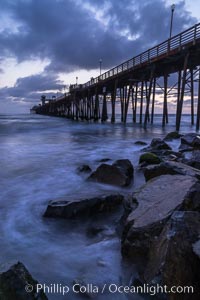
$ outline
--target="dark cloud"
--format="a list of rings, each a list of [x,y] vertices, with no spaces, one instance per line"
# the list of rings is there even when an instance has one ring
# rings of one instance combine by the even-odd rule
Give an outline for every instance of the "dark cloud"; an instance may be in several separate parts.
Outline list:
[[[27,76],[29,77],[21,78],[17,79],[16,83],[15,88],[19,88],[21,87],[26,89],[30,91],[36,91],[38,92],[48,90],[58,90],[62,89],[64,85],[62,81],[58,80],[56,75],[50,74],[36,74],[38,75]]]
[[[94,69],[98,67],[99,58],[103,58],[103,68],[109,68],[125,60],[134,56],[160,42],[168,38],[169,34],[170,14],[170,6],[167,6],[165,0],[142,0],[144,1],[131,0],[127,1],[123,0],[65,0],[1,0],[1,9],[0,16],[7,16],[10,20],[10,25],[0,32],[0,59],[9,56],[14,57],[20,62],[32,59],[48,59],[50,63],[47,67],[43,75],[36,75],[18,79],[15,86],[11,88],[4,87],[0,93],[5,95],[9,95],[15,98],[20,97],[34,99],[38,93],[50,89],[57,90],[64,84],[56,79],[59,72],[68,72],[80,69]],[[192,25],[197,21],[185,10],[185,1],[180,1],[175,7],[173,33],[178,33],[186,27]],[[52,73],[53,71],[56,75],[46,75]]]
[[[56,94],[64,88],[64,86],[63,82],[57,79],[57,76],[52,74],[48,75],[42,74],[37,74],[39,75],[34,75],[22,78],[18,78],[14,87],[5,87],[1,89],[0,90],[0,98],[4,98],[9,96],[9,98],[15,101],[19,101],[23,100],[28,101],[37,101],[39,100],[41,95],[45,92],[45,94],[51,97]],[[50,90],[52,90],[52,92],[46,92]]]
[[[117,1],[113,0],[89,1],[59,0],[24,0],[8,1],[3,0],[3,6],[12,16],[15,21],[18,22],[18,32],[13,32],[7,29],[0,34],[1,50],[2,55],[9,52],[16,57],[20,61],[26,60],[37,57],[50,59],[51,63],[47,68],[59,72],[66,72],[80,68],[91,69],[97,67],[99,58],[103,59],[104,68],[108,68],[122,61],[135,55],[153,45],[169,37],[170,11],[170,7],[166,5],[164,1],[160,0],[146,0],[142,1],[130,0],[128,3],[124,0]],[[185,27],[195,23],[195,19],[186,12],[183,0],[177,4],[174,17],[174,34],[180,31]],[[94,9],[100,16],[101,22],[95,18]]]

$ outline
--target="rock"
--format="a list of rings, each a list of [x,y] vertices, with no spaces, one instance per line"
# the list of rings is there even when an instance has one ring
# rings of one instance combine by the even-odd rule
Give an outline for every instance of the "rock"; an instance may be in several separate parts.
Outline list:
[[[180,134],[176,131],[172,132],[171,132],[166,135],[164,139],[164,141],[169,141],[174,139],[178,139],[183,135]]]
[[[170,297],[167,299],[198,299],[198,295],[200,291],[200,273],[199,244],[195,243],[199,240],[200,230],[200,214],[197,212],[183,211],[174,212],[174,213],[163,229],[159,237],[152,245],[150,252],[148,265],[144,273],[144,277],[145,281],[151,284],[156,282],[162,285],[167,285],[168,288],[175,286],[193,286],[194,290],[194,294],[177,294]]]
[[[158,164],[158,161],[162,162],[163,161],[179,161],[177,162],[182,161],[186,158],[184,158],[184,154],[182,152],[178,152],[170,150],[153,150],[150,152],[146,152],[149,153],[154,154],[155,156],[159,158],[160,159],[158,160],[157,161],[157,162],[153,163],[154,164]],[[145,165],[145,163],[143,163],[144,165]],[[146,162],[146,166],[147,164]]]
[[[181,138],[181,145],[189,145],[189,146],[194,148],[196,149],[200,149],[200,135],[199,135],[196,133],[189,133],[187,134],[182,137]]]
[[[118,160],[111,165],[105,164],[101,164],[96,170],[96,171],[92,173],[88,179],[91,180],[101,183],[119,186],[128,186],[132,182],[134,169],[132,164],[131,163],[128,159],[121,159],[123,160]]]
[[[98,197],[71,202],[72,201],[50,201],[46,210],[44,214],[44,217],[62,218],[71,219],[82,218],[86,218],[94,215],[112,211],[116,210],[122,203],[124,198],[122,195],[118,194],[116,195],[102,196]]]
[[[147,181],[153,178],[163,175],[174,175],[178,173],[174,171],[173,168],[168,167],[168,162],[163,162],[158,165],[154,165],[146,166],[144,169],[144,176],[146,180]]]
[[[38,291],[37,293],[36,287],[37,281],[33,279],[29,272],[21,262],[18,262],[12,265],[8,264],[0,267],[0,299],[3,300],[46,300],[48,299],[42,290]]]
[[[90,177],[87,179],[92,180],[101,183],[119,186],[124,186],[128,185],[128,184],[126,176],[124,176],[118,168],[112,165],[105,164],[101,164],[96,170],[96,171],[92,173]]]
[[[126,221],[122,237],[122,254],[127,257],[136,260],[142,257],[142,259],[147,258],[150,246],[153,241],[160,233],[164,225],[173,212],[175,210],[183,205],[185,197],[193,185],[197,182],[196,178],[190,176],[176,175],[163,175],[149,181],[133,195],[133,200],[138,202],[137,208],[130,213]]]
[[[191,167],[182,163],[173,161],[165,161],[167,162],[163,162],[158,165],[153,165],[145,167],[144,172],[145,179],[148,181],[149,180],[155,177],[162,175],[170,174],[173,175],[177,174],[186,175],[190,176],[195,177],[198,179],[200,179],[200,171],[197,169]]]
[[[190,146],[185,144],[181,144],[179,147],[179,151],[182,152],[188,152],[193,151],[193,147]]]
[[[192,159],[193,161],[198,163],[199,165],[200,163],[200,150],[196,150],[194,151],[193,151],[192,155]]]
[[[146,164],[160,164],[161,160],[161,159],[156,155],[152,153],[149,152],[142,154],[139,159],[139,161],[140,165],[141,163]]]
[[[122,160],[118,160],[113,163],[113,166],[117,167],[121,172],[121,173],[125,174],[128,178],[132,179],[133,177],[133,173],[134,169],[132,164],[131,164],[130,160],[126,159],[120,159]]]
[[[176,157],[177,159],[184,158],[184,157],[183,153],[170,150],[166,150],[162,152],[162,156],[160,157],[165,158],[170,158],[172,155],[172,157]]]
[[[194,184],[188,193],[184,201],[184,209],[186,210],[195,211],[199,211],[200,213],[200,183],[199,181],[195,184]]]
[[[197,241],[192,245],[193,251],[200,259],[200,240],[199,240]]]
[[[200,150],[196,150],[192,152],[192,156],[191,159],[188,160],[187,164],[195,168],[200,170]]]
[[[153,153],[159,156],[163,156],[166,152],[166,150],[172,150],[170,146],[163,140],[159,138],[156,138],[152,139],[150,146],[147,147],[142,149],[143,152],[148,152]]]
[[[128,193],[130,194],[126,194],[125,198],[124,196],[123,207],[123,213],[122,213],[120,218],[117,223],[116,232],[117,232],[119,236],[123,236],[122,235],[126,221],[128,216],[138,205],[137,200],[136,202],[134,198],[133,200],[133,193]]]
[[[137,141],[133,144],[141,146],[147,145],[147,143],[143,141]]]
[[[87,172],[85,173],[90,172],[92,171],[89,165],[83,165],[78,168],[78,172]]]
[[[170,146],[161,139],[159,138],[156,138],[152,139],[150,146],[153,150],[172,150]]]

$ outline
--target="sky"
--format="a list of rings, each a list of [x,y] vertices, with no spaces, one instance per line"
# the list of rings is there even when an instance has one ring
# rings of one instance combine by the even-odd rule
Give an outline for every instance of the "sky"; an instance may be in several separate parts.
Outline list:
[[[171,4],[175,4],[173,28],[173,35],[178,33],[200,21],[199,0],[174,1],[166,0],[146,0],[140,1],[134,0],[26,0],[1,0],[0,23],[0,113],[23,113],[28,111],[33,105],[38,103],[42,94],[52,97],[52,95],[59,95],[67,90],[67,85],[76,83],[76,77],[78,77],[78,83],[83,83],[99,75],[99,60],[102,59],[102,67],[103,71],[113,67],[149,48],[165,40],[169,37],[171,10]]]

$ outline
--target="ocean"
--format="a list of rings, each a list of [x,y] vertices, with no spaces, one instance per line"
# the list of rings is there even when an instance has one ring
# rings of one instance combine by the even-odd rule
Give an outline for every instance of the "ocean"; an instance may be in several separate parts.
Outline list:
[[[0,115],[0,180],[1,184],[0,203],[0,264],[10,261],[20,261],[25,264],[32,276],[42,283],[71,285],[76,278],[91,284],[101,285],[105,283],[128,284],[134,267],[129,265],[122,260],[120,252],[120,237],[116,234],[111,234],[109,238],[105,238],[98,240],[91,240],[85,233],[86,224],[76,224],[60,220],[43,218],[43,214],[49,201],[58,199],[73,200],[91,197],[98,195],[116,193],[131,193],[145,181],[141,173],[136,174],[134,184],[127,188],[119,188],[87,181],[87,175],[78,172],[77,168],[84,164],[89,165],[94,171],[99,164],[101,159],[110,158],[112,162],[117,159],[130,159],[133,165],[137,168],[140,152],[143,147],[133,144],[138,140],[150,143],[152,138],[164,137],[168,132],[175,130],[175,115],[169,115],[169,124],[163,129],[161,125],[162,119],[160,115],[155,115],[155,125],[148,125],[147,130],[138,124],[132,124],[130,115],[126,126],[120,123],[112,124],[108,123],[78,122],[61,118],[24,114],[22,115]],[[187,114],[182,119],[181,132],[185,133],[195,131],[195,126],[190,126],[190,118]],[[106,294],[106,296],[99,295],[97,299],[127,299],[125,294]],[[49,300],[68,299],[59,294],[48,293]],[[180,141],[173,141],[169,143],[174,150],[178,149]],[[69,299],[81,299],[80,295],[73,293]],[[140,295],[130,299],[143,299]]]

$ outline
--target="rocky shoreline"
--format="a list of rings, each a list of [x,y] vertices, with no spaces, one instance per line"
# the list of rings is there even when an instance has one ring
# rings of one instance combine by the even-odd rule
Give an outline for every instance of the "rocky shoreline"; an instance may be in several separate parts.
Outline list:
[[[91,198],[83,199],[75,198],[73,202],[67,200],[63,201],[58,200],[50,201],[44,214],[44,218],[59,218],[64,219],[68,222],[80,221],[89,223],[87,234],[92,238],[102,236],[107,237],[111,234],[107,227],[118,234],[121,240],[121,250],[122,258],[132,264],[136,265],[138,272],[138,276],[132,278],[131,284],[157,284],[170,286],[193,286],[195,294],[181,294],[181,299],[197,299],[200,291],[200,183],[200,136],[192,132],[185,135],[181,135],[176,132],[171,132],[163,139],[153,139],[149,146],[138,140],[137,145],[143,146],[137,166],[133,166],[131,162],[125,158],[111,163],[109,159],[102,160],[96,170],[92,170],[91,166],[86,165],[80,166],[77,172],[86,176],[86,181],[120,187],[122,192],[109,195],[101,195]],[[22,267],[16,269],[14,273],[12,265],[5,271],[0,271],[0,294],[3,300],[11,299],[9,292],[10,280],[4,281],[5,277],[18,282]],[[131,193],[126,191],[126,187],[132,186],[138,170],[144,174],[146,183]],[[12,290],[13,299],[47,299],[44,294],[36,295],[31,298]],[[174,139],[180,140],[179,151],[173,151],[168,142]],[[155,299],[180,299],[180,294],[163,295]]]

